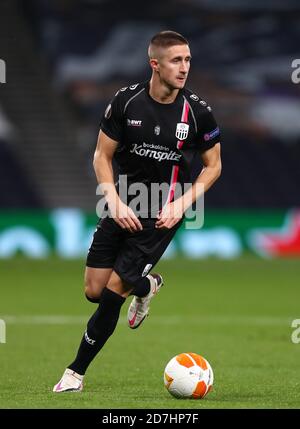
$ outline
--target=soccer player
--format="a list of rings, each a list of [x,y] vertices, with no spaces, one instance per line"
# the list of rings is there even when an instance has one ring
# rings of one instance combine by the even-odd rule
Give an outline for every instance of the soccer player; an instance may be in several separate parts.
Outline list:
[[[131,329],[138,328],[148,314],[150,302],[164,284],[161,274],[149,273],[161,257],[183,220],[185,211],[216,181],[221,171],[220,146],[220,132],[209,106],[197,95],[185,87],[190,67],[191,55],[188,41],[181,35],[172,31],[164,31],[155,35],[150,42],[148,53],[152,74],[150,81],[129,86],[118,91],[104,113],[94,157],[94,169],[105,199],[110,215],[99,220],[87,258],[85,276],[85,293],[88,300],[98,304],[97,309],[88,322],[75,360],[69,364],[61,379],[53,388],[53,392],[80,391],[83,387],[83,378],[89,365],[115,330],[122,305],[130,294],[134,296],[128,310],[128,324]],[[178,198],[174,198],[176,184],[191,183],[192,164],[198,156],[202,159],[203,169],[189,189]],[[148,193],[139,208],[132,208],[133,197],[129,191],[130,185],[142,184]],[[168,193],[154,200],[156,191],[152,189],[153,184],[167,184]],[[115,185],[112,165],[113,159],[118,163],[120,181]],[[125,177],[126,201],[120,197]]]

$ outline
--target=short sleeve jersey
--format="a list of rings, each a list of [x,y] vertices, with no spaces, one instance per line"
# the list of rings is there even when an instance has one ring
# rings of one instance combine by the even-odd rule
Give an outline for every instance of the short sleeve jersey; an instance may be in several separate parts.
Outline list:
[[[212,148],[216,143],[220,142],[220,132],[209,105],[197,95],[185,88],[180,90],[174,102],[167,104],[157,102],[149,94],[149,81],[120,89],[106,108],[101,124],[102,131],[109,137],[119,143],[115,155],[115,159],[119,167],[119,174],[127,176],[127,185],[139,182],[145,184],[150,191],[152,183],[167,183],[171,189],[177,183],[183,184],[191,182],[191,171],[193,163],[200,153]],[[169,192],[167,200],[161,203],[171,202],[173,196]]]

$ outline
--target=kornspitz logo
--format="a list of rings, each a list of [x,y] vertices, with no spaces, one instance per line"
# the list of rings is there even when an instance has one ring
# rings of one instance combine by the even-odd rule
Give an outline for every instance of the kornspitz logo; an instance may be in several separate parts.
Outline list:
[[[6,64],[4,60],[0,59],[0,83],[6,83]]]
[[[4,320],[0,319],[0,343],[6,343],[6,325]]]
[[[152,158],[159,161],[160,162],[165,160],[170,161],[179,161],[182,155],[177,153],[173,151],[165,152],[166,151],[156,150],[162,147],[163,149],[164,147],[156,145],[152,145],[144,143],[140,145],[134,143],[132,148],[130,152],[142,157],[147,157]],[[169,147],[165,149],[169,150]]]

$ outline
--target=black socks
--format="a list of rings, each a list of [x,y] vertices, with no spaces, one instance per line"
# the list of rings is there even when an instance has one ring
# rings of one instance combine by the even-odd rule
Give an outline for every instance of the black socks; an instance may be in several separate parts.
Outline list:
[[[85,295],[87,300],[93,303],[98,303],[99,305],[100,301],[100,295],[99,298],[90,298],[86,293]]]
[[[67,367],[79,374],[84,375],[89,365],[107,341],[114,331],[118,321],[121,308],[126,299],[107,288],[104,288],[101,295],[100,304],[98,308],[88,322],[86,331],[83,337],[75,360]],[[146,280],[150,283],[148,279]]]
[[[146,296],[150,291],[150,280],[146,277],[142,277],[137,284],[130,294],[130,295],[134,295],[141,298]]]
[[[130,294],[141,298],[146,296],[150,291],[150,287],[151,288],[149,279],[146,277],[144,277],[140,279],[138,283],[135,287]],[[99,296],[99,298],[90,298],[86,293],[85,295],[87,300],[93,303],[97,303],[99,304],[102,299],[102,295]]]

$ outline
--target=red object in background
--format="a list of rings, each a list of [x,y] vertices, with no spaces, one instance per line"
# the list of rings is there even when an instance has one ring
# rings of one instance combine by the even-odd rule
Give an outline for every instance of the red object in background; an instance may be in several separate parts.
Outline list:
[[[293,211],[288,214],[285,221],[284,226],[276,231],[275,229],[269,230],[257,230],[252,232],[252,246],[260,253],[271,257],[300,256],[300,211]]]

